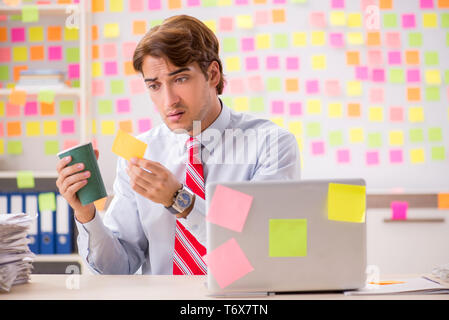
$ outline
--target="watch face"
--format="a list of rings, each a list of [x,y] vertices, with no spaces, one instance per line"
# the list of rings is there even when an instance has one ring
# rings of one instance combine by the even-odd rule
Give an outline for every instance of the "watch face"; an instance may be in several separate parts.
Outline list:
[[[190,195],[186,192],[185,191],[181,191],[178,195],[176,201],[177,206],[183,209],[185,209],[189,207],[191,203],[192,199]]]

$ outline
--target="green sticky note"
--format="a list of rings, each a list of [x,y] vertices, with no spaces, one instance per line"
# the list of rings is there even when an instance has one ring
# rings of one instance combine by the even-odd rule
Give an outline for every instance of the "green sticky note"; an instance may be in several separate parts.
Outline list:
[[[9,70],[9,66],[5,65],[0,65],[0,81],[9,81],[10,79]]]
[[[449,32],[447,32],[446,35],[446,46],[448,46],[449,48]]]
[[[233,98],[231,97],[223,97],[225,96],[221,97],[221,99],[224,105],[228,107],[233,108],[234,103],[233,102]]]
[[[249,103],[250,111],[253,112],[263,112],[266,110],[265,106],[265,102],[263,97],[251,97]]]
[[[432,51],[428,52],[425,52],[425,64],[428,66],[434,66],[439,64],[439,59],[438,52]]]
[[[302,257],[307,256],[307,219],[269,219],[269,257]]]
[[[47,140],[49,141],[45,141],[45,147],[44,145],[45,151],[45,155],[56,155],[59,151],[59,142],[55,140]]]
[[[52,191],[47,193],[40,193],[38,196],[39,211],[55,211],[56,209],[56,200],[55,195]]]
[[[43,90],[38,93],[38,101],[41,102],[50,103],[54,102],[55,94],[56,93],[52,90]]]
[[[224,52],[237,52],[238,50],[238,45],[237,38],[235,37],[227,37],[223,39],[222,46]]]
[[[39,21],[39,13],[38,6],[36,5],[24,5],[22,9],[22,22],[35,22]]]
[[[428,133],[429,141],[432,142],[441,142],[442,140],[442,129],[437,127],[432,127],[434,128],[429,128]]]
[[[390,68],[388,72],[388,79],[390,83],[404,83],[405,81],[404,70],[397,68]]]
[[[449,13],[441,13],[441,27],[444,28],[449,28]]]
[[[71,63],[75,63],[80,62],[80,52],[79,48],[75,47],[71,47],[73,48],[66,48],[65,51],[66,62]]]
[[[444,80],[445,84],[449,84],[449,70],[445,70],[444,75]]]
[[[98,114],[103,115],[112,114],[113,112],[113,108],[112,101],[110,100],[100,100],[98,104]]]
[[[216,7],[217,5],[217,0],[203,0],[202,2],[202,6],[205,7]]]
[[[73,115],[74,113],[74,101],[72,100],[63,100],[62,102],[61,100],[59,104],[60,108],[60,114],[63,115]]]
[[[20,189],[30,188],[34,188],[35,186],[35,182],[34,175],[32,171],[19,171],[17,174],[17,187]]]
[[[413,33],[409,33],[408,40],[410,48],[411,47],[418,47],[422,46],[422,34],[418,32],[411,32]]]
[[[269,77],[267,80],[267,90],[270,92],[281,91],[282,86],[281,83],[281,78],[277,77]]]
[[[333,183],[329,183],[328,192],[328,220],[351,222],[358,223],[365,223],[366,199],[366,186],[349,185]]]
[[[289,39],[288,34],[284,33],[280,33],[282,34],[275,34],[273,38],[273,44],[274,48],[279,49],[284,49],[289,47]]]
[[[411,128],[409,132],[410,142],[415,143],[419,143],[424,141],[424,139],[423,130],[419,128],[413,128],[412,130]]]
[[[427,87],[425,90],[425,100],[431,102],[440,101],[440,88],[438,87]]]
[[[331,131],[329,134],[329,142],[330,146],[334,147],[343,145],[344,143],[343,138],[343,134],[341,130],[337,130],[339,131]]]
[[[397,14],[395,13],[384,13],[383,16],[383,27],[388,28],[393,28],[397,27],[398,23],[397,22]]]
[[[7,144],[7,153],[11,155],[21,155],[23,152],[22,142],[20,141],[8,141]]]
[[[114,94],[124,94],[125,89],[124,85],[124,81],[122,80],[111,80],[110,85],[111,93]]]
[[[316,138],[321,137],[321,124],[317,122],[311,122],[313,123],[308,123],[306,126],[306,133],[307,137],[312,138]]]
[[[431,152],[431,156],[432,160],[437,161],[445,160],[445,149],[443,146],[439,146],[437,147],[432,147]]]
[[[156,26],[161,25],[163,23],[163,19],[153,19],[155,20],[150,20],[150,28],[152,28]]]
[[[381,133],[369,133],[367,137],[367,143],[369,148],[378,148],[382,146],[382,137]]]

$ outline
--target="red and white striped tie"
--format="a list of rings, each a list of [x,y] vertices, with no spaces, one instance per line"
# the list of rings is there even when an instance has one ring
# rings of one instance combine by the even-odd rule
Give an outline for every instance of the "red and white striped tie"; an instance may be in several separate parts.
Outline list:
[[[173,263],[173,275],[204,275],[207,271],[206,265],[201,257],[206,254],[206,248],[198,242],[194,236],[177,220],[176,223],[175,248]],[[196,139],[191,137],[186,143],[189,154],[189,161],[186,168],[186,186],[195,193],[198,197],[205,198],[203,168],[199,154],[200,142]]]

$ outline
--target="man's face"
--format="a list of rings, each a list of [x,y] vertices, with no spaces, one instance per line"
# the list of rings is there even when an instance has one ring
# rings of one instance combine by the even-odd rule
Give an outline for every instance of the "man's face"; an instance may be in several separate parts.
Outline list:
[[[215,85],[210,80],[209,76],[207,81],[199,66],[196,62],[185,67],[178,67],[173,65],[166,59],[149,56],[145,56],[142,66],[142,71],[146,86],[150,93],[150,97],[168,128],[173,131],[179,129],[185,130],[191,134],[193,129],[193,121],[209,121],[208,117],[212,108],[212,97],[216,97]]]

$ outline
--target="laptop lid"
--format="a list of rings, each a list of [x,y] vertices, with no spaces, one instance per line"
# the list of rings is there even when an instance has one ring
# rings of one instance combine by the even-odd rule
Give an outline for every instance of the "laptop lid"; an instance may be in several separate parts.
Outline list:
[[[360,288],[365,285],[366,253],[366,226],[364,222],[365,208],[363,203],[363,222],[329,220],[328,203],[329,186],[355,186],[360,193],[359,198],[366,202],[365,181],[361,179],[338,179],[332,180],[277,181],[209,183],[206,187],[206,202],[208,210],[207,223],[207,240],[208,288],[211,294],[266,292],[344,290]],[[221,210],[222,221],[210,209],[214,200],[214,209]],[[249,209],[246,216],[239,221],[235,214],[244,216],[245,206]],[[221,205],[217,208],[217,200],[221,200]]]

